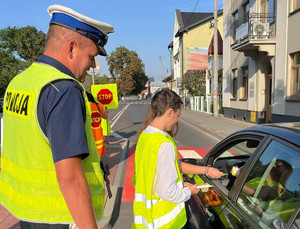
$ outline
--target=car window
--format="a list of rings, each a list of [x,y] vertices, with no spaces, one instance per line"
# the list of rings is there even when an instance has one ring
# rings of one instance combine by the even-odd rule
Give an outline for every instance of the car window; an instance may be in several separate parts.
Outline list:
[[[245,155],[250,156],[256,148],[259,142],[255,140],[245,140],[243,141],[239,141],[235,142],[235,144],[228,149],[223,152],[218,158],[228,157],[232,157],[241,155]]]
[[[300,172],[300,152],[274,140],[268,145],[261,156],[254,165],[246,179],[245,183],[239,195],[237,203],[241,209],[263,228],[269,227],[276,228],[285,228],[277,225],[286,225],[295,211],[299,207],[300,199],[300,186],[299,182]]]
[[[227,175],[217,180],[213,180],[214,183],[221,188],[226,188],[222,190],[227,193],[231,188],[235,180],[236,176],[238,172],[238,168],[242,167],[256,149],[261,139],[247,139],[243,138],[229,143],[225,146],[218,152],[218,157],[214,161],[213,166],[221,171]]]

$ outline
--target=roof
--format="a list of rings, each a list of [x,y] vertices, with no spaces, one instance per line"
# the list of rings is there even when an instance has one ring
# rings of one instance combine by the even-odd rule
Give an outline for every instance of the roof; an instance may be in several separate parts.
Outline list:
[[[177,32],[175,36],[177,37],[178,36],[182,33],[187,31],[187,30],[204,22],[208,20],[210,20],[214,18],[213,12],[180,12],[179,8],[178,10],[177,8],[176,13],[177,18],[180,28]],[[223,10],[219,10],[218,13],[218,15],[223,14]]]
[[[172,80],[172,75],[170,75],[166,77],[161,81],[164,82],[168,82]]]
[[[218,44],[218,55],[223,55],[223,40],[219,31],[218,29],[217,33],[218,37],[217,35],[218,40],[217,38]],[[212,38],[212,39],[208,48],[208,55],[213,55],[214,53],[214,34]]]
[[[168,86],[167,83],[161,82],[151,82],[150,85],[152,87],[159,87],[164,88]]]
[[[291,125],[287,124],[288,125],[278,124],[274,124],[268,124],[256,126],[238,131],[234,133],[238,133],[250,131],[262,133],[266,133],[273,136],[283,139],[295,145],[300,146],[300,141],[299,143],[300,135],[300,127],[295,125]]]
[[[187,27],[196,23],[203,20],[204,19],[208,17],[213,16],[213,13],[207,12],[208,13],[194,12],[181,12],[181,14],[184,26]]]

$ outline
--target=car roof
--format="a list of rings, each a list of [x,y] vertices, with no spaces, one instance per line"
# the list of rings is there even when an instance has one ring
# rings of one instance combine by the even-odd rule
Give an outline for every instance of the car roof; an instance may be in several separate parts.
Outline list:
[[[280,124],[268,124],[260,125],[248,128],[236,132],[234,133],[249,132],[254,132],[266,134],[274,136],[282,139],[300,147],[300,122],[299,125],[296,123],[290,124],[286,123],[282,123]]]

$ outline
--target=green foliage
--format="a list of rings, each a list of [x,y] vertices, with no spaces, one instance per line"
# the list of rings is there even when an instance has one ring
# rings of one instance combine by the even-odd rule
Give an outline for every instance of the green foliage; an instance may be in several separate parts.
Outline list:
[[[196,70],[194,71],[188,71],[184,74],[183,79],[183,88],[189,91],[187,92],[193,96],[199,95],[200,96],[205,95],[206,86],[205,75],[205,71],[201,70]]]
[[[0,30],[0,95],[1,97],[4,93],[8,84],[12,79],[16,75],[25,69],[37,59],[43,52],[45,44],[46,34],[41,31],[38,31],[35,27],[29,26],[19,28],[15,27],[8,27]]]
[[[94,83],[95,85],[102,84],[106,84],[111,83],[106,75],[102,76],[104,77],[94,77]],[[86,87],[85,87],[87,91],[91,93],[91,86],[93,83],[93,81],[92,76],[88,75],[87,74],[85,81],[87,82]]]
[[[127,71],[126,70],[122,71],[120,76],[117,78],[116,83],[117,81],[118,94],[123,95],[130,95],[135,88],[135,82],[129,72],[125,72]]]
[[[107,64],[109,65],[109,70],[112,77],[116,79],[117,84],[118,88],[118,93],[122,95],[135,94],[139,94],[144,88],[145,90],[145,85],[149,78],[145,74],[145,67],[142,61],[138,55],[135,51],[131,51],[124,47],[125,46],[121,46],[116,48],[116,50],[111,53],[111,55],[106,57]]]

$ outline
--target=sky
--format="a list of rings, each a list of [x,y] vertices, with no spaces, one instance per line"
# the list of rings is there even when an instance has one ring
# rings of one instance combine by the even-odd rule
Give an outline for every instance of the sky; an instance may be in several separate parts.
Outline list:
[[[175,17],[175,12],[177,8],[182,12],[213,12],[214,8],[214,0],[111,0],[102,1],[98,0],[25,0],[0,0],[0,30],[9,26],[23,27],[28,25],[33,26],[47,34],[50,17],[47,11],[48,6],[56,4],[62,5],[70,8],[84,15],[103,22],[110,24],[114,27],[115,32],[110,34],[107,45],[105,47],[108,55],[118,47],[123,46],[132,51],[135,51],[145,65],[145,72],[148,77],[154,77],[155,81],[159,81],[161,76],[164,78],[170,74],[171,63],[170,62],[170,53],[167,46],[172,42]],[[97,56],[101,64],[100,76],[109,74],[108,67],[104,56]],[[218,9],[222,9],[223,0],[218,0]]]

